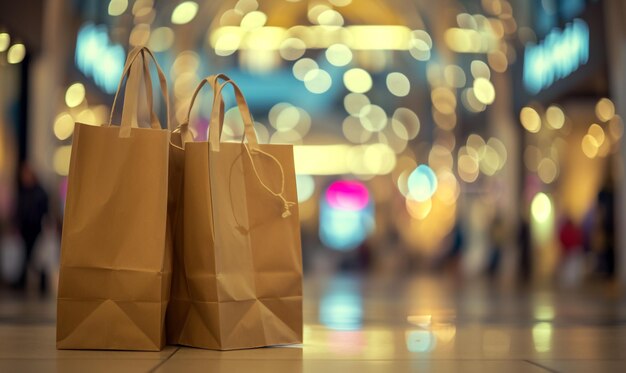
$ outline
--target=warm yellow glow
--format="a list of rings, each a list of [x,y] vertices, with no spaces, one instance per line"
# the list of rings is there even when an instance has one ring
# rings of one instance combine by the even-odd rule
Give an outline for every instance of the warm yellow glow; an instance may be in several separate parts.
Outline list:
[[[479,157],[480,157],[479,164],[480,171],[489,176],[493,175],[502,168],[503,162],[498,153],[495,149],[488,145],[483,145],[478,149]]]
[[[215,51],[218,56],[227,56],[233,54],[238,49],[240,45],[242,40],[240,35],[236,33],[224,33],[217,38],[215,42]]]
[[[459,152],[460,156],[459,156],[457,164],[457,168],[460,178],[464,181],[470,183],[476,181],[479,171],[479,167],[478,160],[474,157],[468,154],[462,154]]]
[[[394,132],[399,137],[405,140],[411,140],[415,138],[418,134],[420,130],[421,126],[420,121],[416,113],[407,108],[401,107],[394,111],[392,118],[392,128]],[[406,133],[406,138],[402,137]]]
[[[478,60],[473,60],[470,65],[470,70],[472,75],[475,79],[480,78],[490,79],[491,75],[491,73],[488,65],[483,62],[484,61]]]
[[[429,153],[428,160],[428,164],[433,170],[438,171],[443,169],[447,170],[452,169],[453,163],[453,155],[448,149],[441,145],[435,144],[431,149]]]
[[[520,120],[522,124],[526,130],[532,133],[537,133],[541,128],[541,118],[535,109],[528,107],[523,107],[520,113]]]
[[[155,52],[162,52],[170,48],[174,41],[174,33],[172,29],[168,27],[159,27],[154,30],[150,35],[148,43],[148,47]]]
[[[587,134],[583,137],[582,141],[582,145],[581,143],[583,153],[589,158],[594,158],[598,155],[599,145],[596,139],[596,138],[589,134]]]
[[[60,113],[56,118],[53,127],[53,131],[56,137],[60,140],[64,140],[68,138],[72,135],[74,128],[74,121],[72,117],[67,113]]]
[[[65,96],[65,101],[67,106],[71,108],[75,107],[81,104],[85,98],[85,89],[82,83],[73,83],[67,90]]]
[[[343,7],[351,4],[352,2],[352,0],[329,0],[330,3],[338,7]]]
[[[346,44],[353,50],[408,50],[412,37],[412,31],[408,28],[404,26],[390,25],[362,25],[358,26],[349,26],[346,28],[352,38],[345,40],[350,41]]]
[[[124,13],[126,10],[128,6],[128,1],[126,0],[111,0],[108,7],[108,11],[109,15],[114,16],[118,16]]]
[[[595,109],[596,115],[601,121],[606,122],[612,119],[615,114],[615,108],[613,103],[610,99],[606,98],[602,98],[597,102]]]
[[[293,73],[296,78],[303,81],[305,80],[307,74],[312,71],[316,70],[319,68],[317,63],[313,59],[309,58],[302,58],[295,63],[292,68]]]
[[[452,87],[459,88],[466,86],[466,77],[464,72],[462,68],[456,65],[449,65],[444,68],[444,77],[446,84]]]
[[[288,130],[290,131],[276,132],[271,135],[269,142],[272,144],[302,144],[302,137],[297,131],[293,130]]]
[[[342,15],[338,12],[332,9],[328,9],[321,12],[317,17],[317,23],[324,26],[334,27],[338,27],[343,26],[344,22]]]
[[[412,218],[415,219],[422,220],[426,218],[431,211],[432,207],[432,202],[430,198],[423,201],[417,201],[411,198],[406,198],[405,203],[407,211]]]
[[[54,171],[58,174],[62,176],[68,175],[69,171],[69,167],[71,152],[71,145],[61,146],[57,148],[53,156],[53,161],[52,159],[53,167]]]
[[[291,130],[295,128],[300,120],[300,113],[298,109],[294,106],[288,105],[280,110],[280,112],[276,116],[276,120],[270,123],[280,132],[283,132]]]
[[[129,44],[133,46],[143,46],[147,44],[149,40],[150,36],[150,26],[144,23],[140,23],[133,28],[129,37]]]
[[[374,144],[357,147],[353,147],[348,159],[348,162],[352,173],[356,174],[371,175],[385,175],[391,173],[395,166],[396,160],[396,155],[392,148],[386,144],[380,143],[374,143]]]
[[[265,52],[275,51],[279,50],[282,42],[285,38],[284,30],[278,27],[262,27],[253,32],[243,33],[241,37],[242,39],[242,46],[244,50],[249,50]]]
[[[502,169],[506,163],[508,157],[507,150],[503,142],[498,139],[494,137],[490,137],[492,138],[489,138],[486,144],[490,147],[495,150],[498,155],[499,159],[499,169]]]
[[[488,54],[488,61],[489,65],[493,70],[497,72],[502,73],[506,72],[508,65],[508,60],[506,54],[501,51],[494,51]]]
[[[258,45],[246,42],[247,39],[264,40],[262,48],[268,50],[279,50],[283,42],[289,38],[300,38],[308,48],[321,49],[326,49],[335,44],[345,44],[350,50],[412,50],[415,39],[411,30],[405,26],[393,25],[362,25],[342,27],[316,26],[303,26],[299,25],[288,29],[281,27],[265,26],[247,30],[239,26],[221,26],[208,33],[210,45],[216,50],[218,39],[227,34],[237,35],[243,42],[231,47],[235,50],[253,48],[259,49]]]
[[[433,110],[432,114],[434,120],[438,127],[447,131],[450,131],[456,127],[457,120],[454,112],[447,114],[442,113],[437,110]]]
[[[478,101],[485,105],[489,105],[493,103],[495,99],[495,89],[492,83],[487,79],[482,77],[474,79],[473,87],[473,91]]]
[[[359,114],[359,118],[362,125],[365,129],[371,132],[377,132],[381,131],[386,127],[388,120],[387,114],[381,106],[375,105],[370,104],[363,107]]]
[[[592,136],[596,141],[598,145],[598,147],[602,145],[605,141],[605,133],[601,126],[595,123],[590,126],[588,130],[588,134]]]
[[[93,125],[96,125],[96,118],[95,114],[91,109],[87,108],[83,110],[76,116],[76,122]]]
[[[556,178],[558,174],[558,169],[556,163],[552,159],[548,158],[543,158],[539,163],[537,170],[538,175],[542,182],[548,184],[553,183]]]
[[[437,190],[435,193],[435,197],[446,205],[451,206],[455,204],[460,194],[460,187],[458,182],[456,178],[452,172],[448,170],[444,169],[437,172],[438,186]],[[450,168],[452,167],[452,163],[450,163]]]
[[[241,28],[245,31],[251,31],[263,27],[267,21],[267,17],[266,14],[260,11],[253,11],[248,13],[242,18],[241,23]]]
[[[327,59],[332,65],[340,67],[349,64],[352,60],[353,57],[352,52],[345,44],[333,44],[326,50],[325,54]]]
[[[200,62],[198,54],[194,51],[190,50],[186,50],[179,53],[172,65],[171,72],[174,77],[182,74],[189,73],[195,73],[199,66]]]
[[[610,120],[609,125],[609,132],[614,140],[617,140],[621,138],[623,134],[624,130],[623,122],[622,121],[620,115],[616,115]]]
[[[400,97],[404,97],[408,95],[410,91],[410,83],[408,78],[403,74],[399,72],[392,72],[387,75],[386,82],[388,90],[395,96]]]
[[[555,315],[554,308],[553,306],[549,305],[537,305],[533,311],[534,317],[536,320],[543,321],[549,321],[553,320]]]
[[[485,141],[480,135],[473,133],[468,136],[466,143],[467,147],[471,149],[476,152],[481,148],[485,146]]]
[[[487,32],[474,30],[475,29],[457,28],[450,28],[444,32],[444,39],[447,45],[452,51],[460,53],[483,53],[491,51],[495,42],[495,40],[492,34]]]
[[[359,68],[354,68],[345,72],[343,78],[344,83],[347,89],[355,93],[364,93],[369,91],[372,87],[373,82],[371,77],[367,71],[363,69]]]
[[[198,4],[194,1],[185,1],[176,6],[171,16],[171,22],[174,24],[184,24],[188,23],[195,18],[198,10]]]
[[[553,129],[559,129],[563,127],[565,120],[565,116],[561,108],[552,104],[546,111],[546,120],[549,127]]]
[[[552,213],[552,203],[549,197],[544,193],[539,193],[532,199],[531,206],[531,212],[533,219],[540,223],[546,222]]]
[[[288,38],[283,41],[280,46],[280,53],[281,57],[287,60],[293,61],[298,59],[303,56],[306,50],[306,45],[301,39],[297,38]]]
[[[355,145],[353,146],[341,144],[335,145],[294,145],[294,161],[297,174],[322,175],[340,175],[344,174],[367,175],[383,175],[391,173],[396,164],[396,156],[393,150],[386,144],[377,143],[368,145]]]
[[[317,4],[313,2],[308,4],[309,8],[307,14],[308,19],[312,23],[318,23],[318,17],[324,12],[328,10],[331,10],[332,8],[325,4],[321,4],[317,3]]]
[[[532,329],[533,343],[537,352],[546,352],[550,351],[552,342],[552,332],[553,328],[551,323],[547,322],[538,322]]]
[[[257,1],[255,0],[238,0],[235,5],[234,10],[239,13],[242,14],[246,14],[253,11],[257,10],[259,5]]]
[[[457,103],[456,98],[452,90],[448,88],[444,87],[437,87],[431,91],[431,100],[435,108],[442,113],[446,114],[450,114],[455,112]]]
[[[304,79],[305,87],[311,92],[317,94],[321,94],[325,92],[330,88],[332,84],[332,80],[330,74],[324,70],[318,69],[313,69],[306,73]]]
[[[20,43],[18,43],[13,45],[8,49],[7,56],[7,60],[9,64],[16,64],[22,62],[25,56],[26,50],[24,45]]]
[[[473,88],[467,88],[462,91],[461,97],[463,105],[471,112],[480,112],[485,110],[486,105],[480,102],[475,96]]]
[[[414,30],[412,33],[412,37],[409,43],[409,51],[412,57],[418,60],[422,61],[426,61],[430,59],[432,46],[432,40],[430,36],[426,31],[422,30]]]
[[[358,93],[348,93],[344,98],[344,108],[350,115],[355,116],[359,116],[362,108],[370,104],[370,100],[366,95]]]
[[[361,124],[360,120],[353,116],[349,116],[344,119],[342,126],[342,131],[344,135],[350,142],[358,144],[364,143],[368,141],[372,136],[372,132],[365,129]]]
[[[0,35],[0,52],[3,52],[7,50],[10,44],[10,36],[9,34],[5,32],[1,32]]]

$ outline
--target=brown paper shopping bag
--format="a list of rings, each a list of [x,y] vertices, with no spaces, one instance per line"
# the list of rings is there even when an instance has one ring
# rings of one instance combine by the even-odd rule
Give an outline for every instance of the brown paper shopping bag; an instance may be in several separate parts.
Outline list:
[[[233,82],[223,83],[234,87],[239,109],[243,116],[248,143],[220,143],[223,108],[221,97],[222,85],[216,90],[210,124],[208,142],[184,142],[184,157],[181,218],[182,239],[175,241],[172,295],[167,317],[168,342],[203,348],[226,350],[302,342],[302,267],[299,224],[292,145],[262,145],[258,143],[250,113],[242,93]],[[211,85],[215,85],[215,76],[208,80]],[[188,130],[185,122],[181,127],[183,133]]]
[[[76,122],[72,148],[62,240],[58,302],[57,349],[72,349],[160,350],[165,344],[164,319],[170,290],[171,270],[171,231],[167,220],[168,188],[168,155],[169,131],[161,128],[152,110],[152,92],[147,91],[152,128],[130,128],[137,126],[137,102],[143,66],[143,73],[147,88],[151,89],[147,58],[152,58],[158,71],[162,93],[165,100],[169,126],[169,107],[166,80],[151,52],[144,48],[137,48],[130,52],[111,111],[111,118],[124,78],[129,74],[124,97],[121,125],[92,126]]]

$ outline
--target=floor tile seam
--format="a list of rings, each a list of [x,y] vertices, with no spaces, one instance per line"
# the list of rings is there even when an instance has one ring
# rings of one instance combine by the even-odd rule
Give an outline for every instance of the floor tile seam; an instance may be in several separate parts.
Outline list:
[[[523,361],[534,366],[541,368],[549,372],[554,373],[560,373],[560,371],[550,368],[544,365],[531,360],[525,359]]]
[[[151,373],[154,372],[157,370],[173,357],[180,349],[180,347],[177,347],[173,352],[164,359],[163,359],[154,367],[147,372]]]

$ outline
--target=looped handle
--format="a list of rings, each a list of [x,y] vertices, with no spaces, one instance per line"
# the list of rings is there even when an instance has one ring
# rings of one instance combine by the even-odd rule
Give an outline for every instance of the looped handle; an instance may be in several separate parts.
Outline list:
[[[111,125],[118,97],[125,78],[129,75],[125,93],[129,94],[132,90],[137,90],[138,78],[141,71],[138,67],[134,67],[135,70],[131,73],[137,57],[141,54],[144,68],[144,74],[146,77],[146,86],[151,85],[147,91],[147,96],[150,101],[152,100],[151,83],[149,76],[149,69],[145,54],[148,54],[154,63],[157,71],[162,95],[165,101],[167,128],[170,128],[170,111],[167,81],[153,53],[147,47],[136,47],[130,51],[115,95],[111,111],[108,125]],[[131,94],[131,96],[124,95],[131,100],[127,111],[123,106],[122,115],[122,119],[120,131],[120,137],[129,137],[132,124],[135,106],[136,106],[136,96]],[[151,112],[151,125],[155,128],[160,128],[155,114]]]
[[[228,80],[220,85],[214,95],[221,97],[222,91],[225,86],[229,85],[233,86],[238,107],[244,123],[244,135],[250,146],[255,151],[258,147],[258,142],[254,128],[252,116],[246,101],[239,87],[232,80]],[[213,151],[219,151],[220,138],[222,126],[209,126],[209,142]],[[219,105],[217,100],[214,100],[211,116],[211,123],[214,123],[221,118],[223,107]]]
[[[219,120],[217,123],[220,128],[223,124],[224,114],[224,103],[222,97],[217,95],[216,92],[217,85],[220,79],[224,81],[229,81],[230,79],[227,75],[220,73],[221,74],[212,75],[202,80],[196,88],[190,102],[187,114],[184,122],[179,125],[176,129],[181,133],[183,141],[181,145],[184,147],[185,142],[191,142],[195,140],[189,128],[189,124],[192,108],[199,93],[205,84],[209,84],[214,93],[213,103],[219,98],[220,102],[220,115]],[[220,132],[221,134],[221,127]]]
[[[282,218],[286,218],[292,215],[291,210],[292,205],[293,206],[297,204],[294,202],[288,201],[284,195],[285,183],[285,179],[284,170],[281,164],[278,159],[271,154],[266,152],[262,151],[259,147],[251,149],[244,143],[244,147],[250,159],[251,164],[254,172],[258,180],[263,187],[271,194],[276,197],[280,199],[283,205]],[[264,183],[260,176],[252,158],[252,154],[261,154],[266,156],[273,160],[278,166],[280,170],[281,176],[281,188],[279,192],[275,192],[268,186]]]

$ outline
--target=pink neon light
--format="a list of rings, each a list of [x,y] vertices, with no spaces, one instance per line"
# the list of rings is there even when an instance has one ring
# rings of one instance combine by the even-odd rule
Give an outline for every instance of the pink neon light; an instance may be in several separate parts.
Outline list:
[[[353,211],[363,210],[369,203],[369,193],[365,185],[357,181],[345,181],[335,181],[329,186],[326,192],[326,199],[329,206],[335,209]]]

